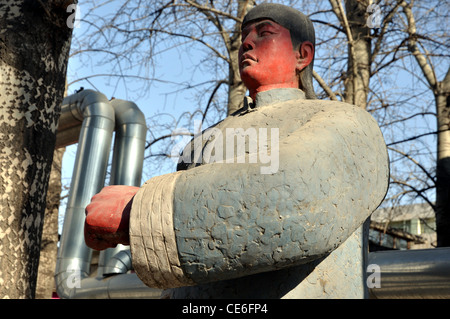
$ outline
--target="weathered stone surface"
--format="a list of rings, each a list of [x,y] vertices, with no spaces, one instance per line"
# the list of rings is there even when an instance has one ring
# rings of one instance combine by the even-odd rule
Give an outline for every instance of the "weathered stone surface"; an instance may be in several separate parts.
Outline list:
[[[140,191],[136,194],[130,220],[130,235],[131,249],[133,256],[133,266],[140,279],[148,285],[155,288],[176,287],[195,284],[186,277],[180,267],[174,233],[173,224],[173,209],[172,205],[173,199],[172,193],[174,184],[177,178],[178,174],[168,174],[151,179],[147,182]]]
[[[222,162],[207,163],[203,162],[184,165],[188,170],[180,172],[173,187],[173,228],[181,267],[186,277],[202,286],[174,289],[172,297],[269,297],[303,298],[315,296],[328,297],[356,297],[365,295],[362,283],[364,258],[360,227],[381,202],[387,190],[389,169],[385,143],[375,120],[364,110],[342,102],[294,99],[276,104],[277,90],[272,90],[260,100],[265,102],[250,109],[227,118],[213,128],[223,132],[228,128],[278,129],[279,137],[276,143],[267,138],[268,150],[278,152],[278,170],[272,174],[262,174],[260,168],[269,164],[250,163],[248,151],[242,164],[235,158],[225,158]],[[204,150],[211,142],[223,146],[217,139],[206,139],[201,145]],[[273,291],[268,285],[282,285]],[[195,148],[186,148],[194,154]]]

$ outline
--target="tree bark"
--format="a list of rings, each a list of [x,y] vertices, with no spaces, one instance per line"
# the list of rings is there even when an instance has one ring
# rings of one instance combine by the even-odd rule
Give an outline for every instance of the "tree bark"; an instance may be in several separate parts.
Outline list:
[[[231,59],[229,66],[229,81],[228,79],[229,86],[228,95],[228,99],[227,116],[235,112],[239,109],[243,107],[243,101],[245,94],[247,90],[245,86],[240,77],[238,66],[238,56],[239,44],[233,43],[231,45],[232,51],[230,51]],[[239,40],[240,43],[240,37]]]
[[[36,299],[51,299],[55,285],[54,279],[57,255],[58,231],[58,215],[61,197],[62,186],[61,177],[62,160],[66,148],[58,148],[60,149],[55,149],[47,194],[45,215],[42,235],[40,255],[37,282],[36,295]]]
[[[438,146],[437,144],[438,154],[436,172],[436,207],[435,211],[436,219],[437,247],[450,247],[450,67],[443,81],[437,83],[437,89],[435,94],[436,108],[438,116],[437,120],[438,130]]]
[[[242,107],[243,107],[243,101],[245,94],[247,90],[244,84],[241,79],[239,71],[238,58],[238,53],[241,41],[240,31],[241,29],[241,23],[237,22],[235,26],[235,31],[234,35],[230,37],[230,43],[226,45],[229,47],[230,62],[229,65],[229,84],[228,101],[227,116],[233,113]],[[255,0],[238,0],[238,15],[242,20],[245,15],[255,4]]]
[[[340,0],[329,0],[333,10],[347,34],[348,46],[348,54],[347,73],[344,82],[344,98],[346,102],[353,104],[364,109],[366,108],[369,89],[371,54],[371,41],[369,29],[366,23],[367,16],[366,15],[367,8],[370,3],[370,0],[345,0],[345,12]]]
[[[67,6],[75,1],[61,0],[4,0],[0,5],[0,145],[1,154],[0,185],[0,298],[34,298],[36,284],[47,188],[55,144],[55,132],[57,127],[64,90],[68,56],[72,29],[67,26],[66,21],[70,14],[66,12]]]

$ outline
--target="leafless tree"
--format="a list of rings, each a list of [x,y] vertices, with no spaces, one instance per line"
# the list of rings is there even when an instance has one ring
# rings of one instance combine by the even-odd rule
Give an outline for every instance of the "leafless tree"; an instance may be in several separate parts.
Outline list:
[[[436,212],[438,238],[447,238],[450,234],[448,195],[447,184],[445,138],[448,133],[448,117],[445,112],[447,103],[449,79],[448,66],[448,36],[444,27],[448,22],[448,10],[443,2],[435,1],[426,2],[384,1],[379,3],[368,1],[343,1],[330,0],[329,5],[325,2],[320,2],[311,14],[319,29],[318,71],[326,80],[316,75],[318,82],[324,90],[322,97],[341,99],[367,109],[378,121],[386,138],[391,160],[391,187],[384,205],[400,205],[419,201],[428,203]],[[369,18],[378,12],[378,26],[373,29],[368,27]],[[448,242],[438,240],[438,246],[449,246]],[[437,147],[432,147],[437,136]],[[416,21],[420,21],[420,27],[416,27]],[[321,51],[326,48],[322,57]],[[335,19],[330,13],[334,13]]]
[[[450,246],[450,116],[450,84],[449,47],[448,36],[445,28],[440,28],[449,24],[448,7],[438,2],[434,3],[430,6],[424,6],[420,8],[423,14],[434,16],[436,21],[431,22],[438,25],[438,31],[444,41],[432,36],[436,34],[424,33],[416,26],[417,14],[414,10],[415,1],[398,0],[398,2],[402,8],[405,22],[406,44],[409,51],[419,67],[419,75],[427,89],[433,94],[437,124],[437,150],[435,175],[433,179],[436,189],[436,201],[433,206],[436,216],[437,247]],[[442,50],[446,50],[446,54],[441,54]]]

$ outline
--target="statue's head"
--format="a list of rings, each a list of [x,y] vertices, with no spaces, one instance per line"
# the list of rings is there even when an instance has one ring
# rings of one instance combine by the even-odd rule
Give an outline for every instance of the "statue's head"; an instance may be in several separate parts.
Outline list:
[[[312,73],[314,57],[315,34],[312,23],[307,16],[292,8],[278,4],[265,3],[255,7],[248,12],[242,24],[242,43],[239,52],[239,67],[242,79],[249,90],[252,97],[259,92],[274,88],[296,87],[303,90],[307,98],[311,99],[316,98],[312,83]]]

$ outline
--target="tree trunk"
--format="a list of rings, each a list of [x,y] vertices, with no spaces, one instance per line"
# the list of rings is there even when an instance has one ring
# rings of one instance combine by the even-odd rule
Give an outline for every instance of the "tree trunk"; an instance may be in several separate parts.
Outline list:
[[[344,2],[347,14],[347,18],[350,30],[351,38],[349,38],[349,53],[347,76],[345,83],[345,94],[344,92],[345,101],[365,109],[367,105],[367,101],[369,89],[371,52],[371,41],[369,29],[366,23],[366,10],[371,1],[367,0],[362,1],[354,0],[348,0]]]
[[[53,157],[52,169],[51,170],[47,194],[45,215],[42,235],[40,256],[36,289],[36,299],[50,299],[52,296],[55,284],[54,279],[57,255],[58,231],[58,213],[60,204],[62,187],[61,174],[62,161],[65,150],[65,148],[60,148],[55,150]]]
[[[241,41],[240,31],[241,29],[241,23],[236,23],[235,28],[235,33],[230,38],[230,43],[228,44],[229,50],[230,61],[229,68],[229,84],[228,101],[227,116],[233,113],[242,107],[243,107],[243,101],[245,94],[247,90],[244,84],[241,79],[239,71],[238,57],[238,53]],[[245,15],[255,4],[255,0],[238,0],[238,13],[242,20]]]
[[[366,14],[367,8],[370,3],[370,0],[345,0],[345,12],[340,0],[329,0],[332,8],[347,36],[348,44],[348,54],[347,73],[344,82],[344,100],[349,103],[365,109],[367,105],[367,101],[369,89],[371,53],[371,41],[369,29],[366,23],[367,16]]]
[[[57,127],[64,90],[68,55],[72,30],[66,25],[66,20],[69,16],[65,8],[74,1],[62,0],[3,0],[0,6],[0,61],[0,139],[1,160],[0,181],[1,196],[0,205],[0,298],[34,298],[36,284],[47,188],[55,144],[55,132]]]
[[[399,2],[407,19],[408,49],[414,57],[422,72],[424,78],[433,92],[435,99],[437,118],[438,139],[437,146],[436,183],[436,204],[435,211],[436,221],[437,243],[437,247],[446,247],[450,246],[450,67],[444,79],[440,83],[436,77],[436,72],[428,62],[425,54],[421,52],[417,42],[416,26],[411,4],[404,1]]]
[[[245,86],[240,77],[238,66],[238,52],[240,44],[240,37],[239,40],[239,44],[235,43],[232,43],[231,48],[232,48],[231,55],[231,61],[229,67],[229,81],[228,102],[227,115],[231,114],[243,107],[243,101],[245,94],[247,90]]]
[[[450,247],[450,67],[444,79],[444,80],[438,83],[435,95],[436,102],[438,134],[438,153],[436,173],[436,207],[435,211],[436,219],[437,247]]]

